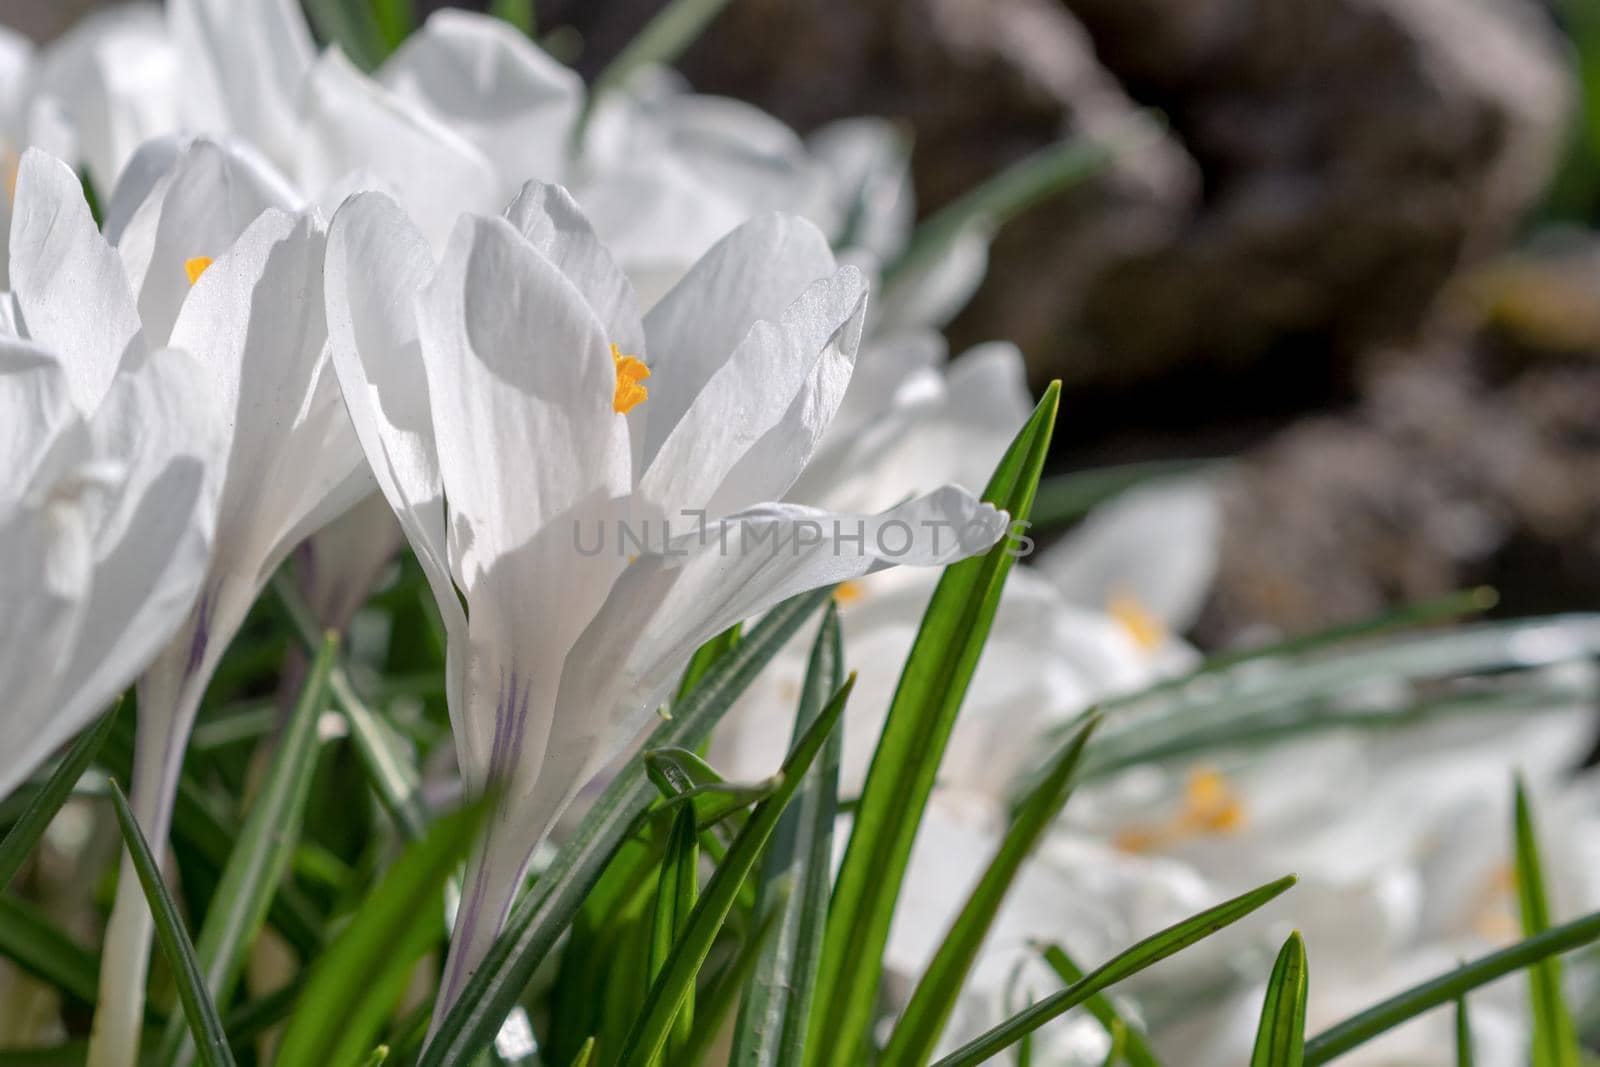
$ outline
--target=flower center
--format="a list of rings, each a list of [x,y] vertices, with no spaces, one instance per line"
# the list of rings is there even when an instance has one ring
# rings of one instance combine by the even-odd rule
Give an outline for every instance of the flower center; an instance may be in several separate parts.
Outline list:
[[[1164,624],[1135,596],[1124,591],[1112,593],[1106,604],[1107,613],[1119,624],[1139,648],[1147,652],[1156,651],[1166,640],[1168,635]]]
[[[1115,846],[1126,852],[1149,852],[1161,847],[1202,836],[1230,834],[1238,831],[1246,825],[1248,814],[1244,802],[1223,773],[1213,768],[1196,768],[1185,783],[1178,811],[1168,820],[1156,824],[1126,828],[1116,835]]]
[[[212,264],[213,258],[205,256],[197,256],[186,260],[184,264],[185,272],[191,286],[197,283],[199,279]]]
[[[647,399],[649,390],[639,382],[651,376],[651,371],[645,363],[634,356],[623,354],[616,343],[610,345],[616,377],[613,405],[614,413],[625,414]]]
[[[859,601],[867,595],[863,583],[855,580],[845,580],[836,586],[833,593],[833,599],[840,607]]]

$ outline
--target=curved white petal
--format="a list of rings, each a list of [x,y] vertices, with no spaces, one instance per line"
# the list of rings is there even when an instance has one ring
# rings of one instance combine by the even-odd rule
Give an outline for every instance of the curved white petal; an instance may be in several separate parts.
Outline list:
[[[102,238],[85,201],[78,177],[64,164],[35,149],[26,152],[19,171],[10,242],[10,271],[22,333],[61,356],[75,402],[85,414],[93,411],[125,355],[139,345],[140,322],[120,259]]]
[[[771,214],[757,217],[726,236],[691,268],[688,274],[645,314],[645,329],[653,371],[650,399],[644,407],[644,455],[649,463],[713,377],[739,347],[758,321],[777,322],[808,285],[835,274],[836,266],[825,237],[813,224],[792,216]]]
[[[1192,624],[1202,605],[1215,573],[1221,518],[1214,488],[1202,480],[1187,480],[1134,489],[1096,510],[1080,528],[1039,557],[1038,564],[1073,603],[1098,609],[1119,597],[1130,597],[1173,632],[1181,632]]]
[[[447,9],[433,13],[421,29],[410,35],[377,74],[383,84],[474,144],[494,165],[507,191],[531,179],[558,181],[565,177],[568,144],[583,98],[582,79],[500,18]]]
[[[838,230],[832,234],[836,247],[864,250],[881,262],[900,252],[908,241],[916,217],[910,169],[910,145],[907,129],[890,120],[874,116],[837,120],[818,129],[806,139],[809,151],[827,170]]]
[[[487,158],[452,129],[361,73],[337,50],[329,50],[313,66],[306,89],[304,118],[294,157],[294,176],[303,188],[319,189],[335,185],[355,170],[372,174],[386,191],[392,191],[436,248],[442,247],[460,212],[493,212],[506,200],[499,179]]]
[[[630,480],[626,421],[613,411],[616,376],[604,327],[572,283],[501,218],[462,218],[435,278],[423,292],[418,318],[442,476],[451,515],[450,543],[453,569],[467,597],[499,557],[533,540],[544,527],[589,499],[625,495]]]
[[[173,37],[181,53],[186,89],[183,99],[188,128],[211,134],[237,133],[280,162],[294,158],[298,151],[299,115],[315,53],[311,35],[295,0],[171,0],[167,6]]]
[[[192,287],[188,263],[196,258],[217,259],[227,252],[245,231],[268,208],[291,210],[299,206],[299,199],[290,186],[253,151],[204,139],[193,141],[176,156],[169,175],[152,183],[147,200],[133,213],[118,247],[138,296],[138,308],[147,341],[160,344],[168,338]]]

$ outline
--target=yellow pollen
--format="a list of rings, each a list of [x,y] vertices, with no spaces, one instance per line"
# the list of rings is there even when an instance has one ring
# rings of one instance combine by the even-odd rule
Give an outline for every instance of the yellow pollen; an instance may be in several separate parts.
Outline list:
[[[191,286],[197,283],[199,279],[212,264],[214,259],[205,255],[186,259],[184,266],[185,272]]]
[[[847,580],[838,584],[833,593],[833,598],[838,605],[843,606],[859,601],[867,595],[865,588],[861,582],[853,580]]]
[[[616,343],[610,345],[616,376],[613,409],[617,414],[625,414],[648,398],[648,389],[639,383],[652,375],[647,365],[634,356],[623,354]]]
[[[1164,846],[1202,836],[1231,834],[1243,829],[1249,817],[1244,803],[1224,774],[1212,768],[1196,768],[1186,782],[1178,810],[1172,818],[1162,823],[1127,828],[1117,834],[1114,843],[1119,849],[1129,852],[1148,852]]]
[[[1521,927],[1517,912],[1515,871],[1509,863],[1501,863],[1490,872],[1474,896],[1471,906],[1471,929],[1487,941],[1503,944],[1515,941],[1521,936]]]
[[[1119,591],[1111,595],[1106,606],[1107,612],[1127,633],[1139,648],[1147,652],[1154,651],[1164,644],[1168,635],[1164,625],[1135,595]]]

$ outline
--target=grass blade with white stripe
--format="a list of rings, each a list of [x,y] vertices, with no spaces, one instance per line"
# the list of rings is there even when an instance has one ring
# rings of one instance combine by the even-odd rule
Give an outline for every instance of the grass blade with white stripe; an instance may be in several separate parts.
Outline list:
[[[1530,967],[1527,972],[1531,1009],[1533,1067],[1579,1067],[1580,1059],[1578,1040],[1563,998],[1560,959],[1551,956]],[[1524,784],[1519,775],[1514,784],[1514,827],[1515,881],[1523,935],[1530,938],[1547,930],[1550,924],[1549,909],[1534,820]]]
[[[936,587],[904,667],[862,790],[846,852],[835,886],[806,1045],[808,1067],[857,1067],[875,1015],[884,949],[917,830],[958,711],[988,635],[1005,580],[1015,560],[1011,543],[1004,539],[985,554],[947,567]],[[1058,382],[1051,385],[1002,458],[983,496],[987,502],[1008,512],[1013,525],[1027,520],[1052,434],[1061,389]]]
[[[195,948],[212,1000],[226,1004],[231,996],[247,952],[261,928],[273,898],[288,869],[297,841],[317,761],[318,743],[317,724],[326,703],[328,678],[339,644],[336,634],[328,633],[306,677],[296,708],[281,734],[265,779],[251,806],[207,910]],[[188,1064],[194,1052],[178,1020],[171,1020],[163,1037],[160,1063]]]
[[[1472,961],[1393,996],[1317,1034],[1306,1043],[1305,1067],[1318,1067],[1425,1012],[1452,1002],[1478,987],[1556,955],[1600,941],[1600,912],[1594,912]]]
[[[116,817],[138,878],[152,912],[157,940],[176,983],[180,1002],[196,1045],[198,1061],[208,1067],[234,1067],[235,1063],[214,1004],[206,989],[193,944],[183,926],[175,904],[162,879],[159,867],[120,787],[113,780],[111,791]]]
[[[1129,1067],[1161,1067],[1142,1032],[1121,1015],[1108,997],[1103,994],[1096,994],[1084,1002],[1084,1007],[1104,1026],[1109,1035],[1120,1031],[1123,1036],[1122,1054]],[[1063,981],[1070,985],[1083,980],[1084,973],[1059,945],[1048,945],[1041,950],[1045,961]]]
[[[829,736],[820,758],[774,832],[757,885],[755,913],[760,921],[772,921],[776,926],[757,963],[757,969],[743,997],[729,1062],[734,1067],[780,1067],[801,1062],[831,890],[832,839],[843,738],[842,729]],[[836,605],[829,603],[811,652],[797,712],[791,745],[796,744],[825,706],[826,697],[843,685],[843,650]]]
[[[855,681],[851,675],[791,751],[780,772],[782,783],[776,792],[758,805],[708,882],[662,970],[648,992],[638,1021],[627,1037],[618,1063],[623,1067],[645,1067],[663,1052],[674,1018],[692,992],[695,979],[744,884],[788,804],[798,790],[808,770],[839,721]]]
[[[1084,1002],[1097,993],[1169,957],[1254,912],[1290,888],[1296,879],[1290,875],[1241,895],[1168,928],[1136,944],[1074,984],[1043,999],[938,1061],[934,1067],[971,1067],[984,1062],[1053,1019]]]
[[[1070,796],[1080,759],[1098,721],[1092,718],[1050,765],[1043,779],[1023,800],[993,859],[971,892],[918,983],[878,1062],[879,1067],[918,1067],[929,1062],[977,955],[1021,866],[1062,809]]]
[[[1304,943],[1297,930],[1283,945],[1268,982],[1250,1067],[1303,1067],[1308,987],[1308,971]]]
[[[120,698],[115,705],[95,724],[78,736],[40,789],[34,794],[21,814],[0,843],[0,889],[7,887],[68,797],[77,782],[93,761],[113,729],[122,702]]]

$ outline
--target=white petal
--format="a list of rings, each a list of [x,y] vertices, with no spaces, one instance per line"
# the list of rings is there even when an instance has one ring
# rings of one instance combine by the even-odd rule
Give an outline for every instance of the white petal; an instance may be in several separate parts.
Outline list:
[[[859,272],[847,267],[811,285],[773,321],[757,321],[727,361],[717,369],[653,456],[639,486],[640,495],[665,513],[700,507],[717,516],[784,495],[803,469],[847,390],[865,313],[866,291]],[[662,356],[650,381],[672,382],[674,364]],[[659,426],[661,412],[650,412],[647,433]]]
[[[100,235],[83,196],[80,181],[66,165],[32,149],[24,157],[19,174],[10,244],[10,270],[24,334],[62,356],[74,400],[84,412],[92,412],[126,353],[137,346],[141,327],[121,261]]]
[[[442,474],[452,520],[450,535],[453,570],[471,600],[474,586],[500,556],[529,542],[548,524],[586,502],[625,494],[629,483],[627,423],[612,410],[616,376],[604,328],[572,283],[501,218],[462,218],[435,279],[424,291],[418,319]]]
[[[212,134],[237,133],[280,162],[296,157],[299,147],[299,114],[315,52],[310,33],[294,0],[171,0],[167,5],[173,36],[182,54],[182,65],[188,89],[184,99],[189,128]]]
[[[435,12],[382,67],[377,76],[382,83],[470,141],[492,161],[503,183],[511,189],[530,179],[563,180],[569,139],[584,95],[580,78],[503,20],[474,13],[446,10]]]
[[[906,129],[891,120],[880,118],[854,118],[832,122],[811,134],[806,143],[811,153],[829,172],[829,186],[840,228],[833,236],[836,246],[865,250],[881,261],[904,249],[916,216],[910,169],[910,145]]]
[[[876,321],[878,328],[887,330],[924,327],[941,328],[952,320],[974,295],[987,272],[989,247],[994,235],[984,226],[968,225],[958,230],[950,239],[948,245],[907,265],[883,286]]]
[[[428,382],[417,334],[416,300],[435,269],[426,241],[392,199],[371,193],[355,196],[341,208],[330,227],[326,259],[327,309],[332,358],[355,430],[378,483],[420,561],[444,620],[452,659],[464,654],[466,621],[449,569],[443,491],[429,400]],[[465,733],[456,669],[451,669],[449,706],[458,736]]]
[[[133,213],[119,248],[138,295],[139,312],[148,341],[163,344],[192,288],[187,265],[195,257],[219,258],[230,249],[244,231],[268,208],[293,209],[299,199],[285,181],[253,152],[207,140],[196,140],[177,156],[168,179],[155,181],[144,204]]]
[[[694,265],[690,272],[645,315],[645,330],[655,376],[650,381],[650,398],[645,407],[645,457],[653,457],[716,372],[738,348],[757,321],[777,322],[802,291],[814,282],[835,274],[836,267],[825,237],[812,224],[791,216],[763,215],[734,230]]]
[[[1214,488],[1203,481],[1191,480],[1138,488],[1097,509],[1077,530],[1039,557],[1038,564],[1072,602],[1099,610],[1117,596],[1130,596],[1174,632],[1181,632],[1194,622],[1216,572],[1220,514]]]
[[[623,353],[647,360],[645,336],[633,287],[601,241],[573,197],[560,186],[530,181],[506,210],[505,217],[532,245],[573,283],[598,317],[609,338]]]
[[[129,3],[91,14],[41,53],[35,94],[57,101],[76,134],[80,159],[100,196],[108,196],[124,164],[144,140],[178,129],[182,87],[179,56],[168,36],[159,6]]]
[[[217,530],[216,571],[233,576],[247,589],[258,588],[297,541],[356,502],[367,492],[359,447],[328,359],[322,280],[324,234],[315,217],[268,210],[196,282],[173,330],[174,345],[192,351],[212,372],[213,403],[231,415],[229,456]]]
[[[306,98],[306,111],[295,158],[295,176],[303,188],[318,189],[335,184],[354,170],[368,171],[394,193],[436,248],[442,246],[458,214],[465,212],[490,213],[504,204],[501,184],[488,159],[470,143],[408,101],[363,75],[336,49],[323,54],[312,71]]]

